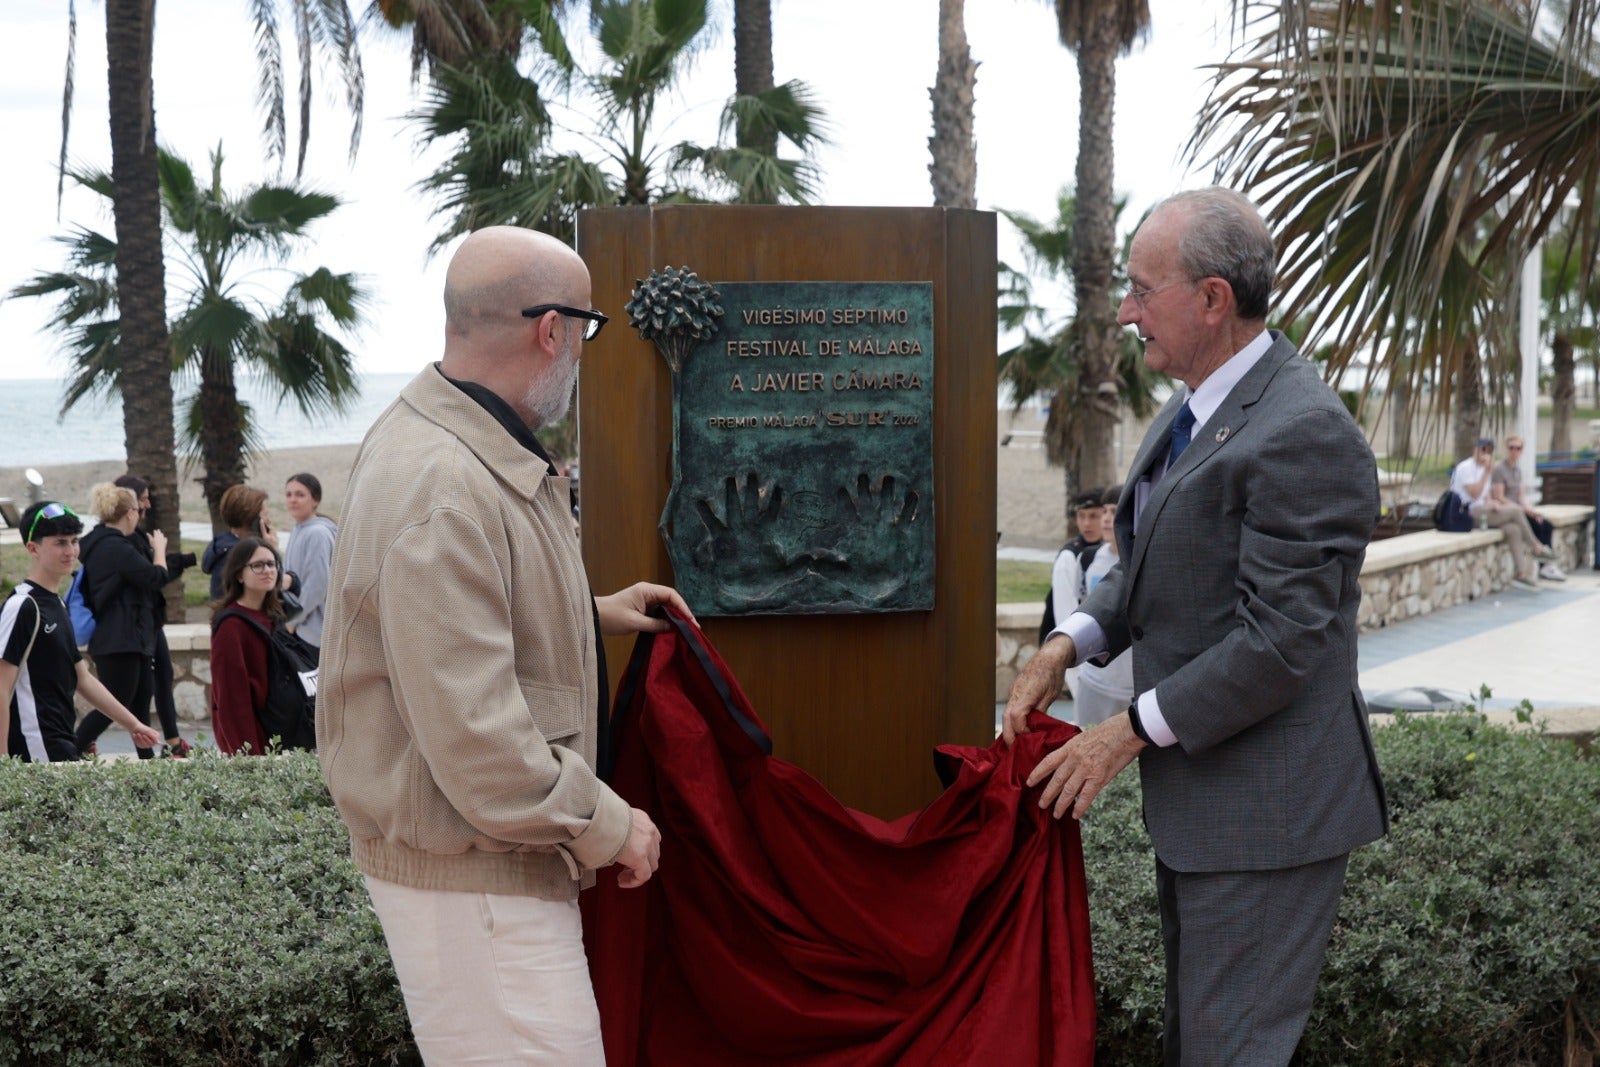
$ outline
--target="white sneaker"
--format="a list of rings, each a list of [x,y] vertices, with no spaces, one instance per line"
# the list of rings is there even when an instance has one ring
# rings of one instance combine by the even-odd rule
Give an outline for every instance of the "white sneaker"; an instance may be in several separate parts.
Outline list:
[[[1525,590],[1538,592],[1539,587],[1536,581],[1532,579],[1519,576],[1513,579],[1512,586]]]
[[[1544,579],[1556,582],[1563,582],[1567,580],[1567,576],[1563,570],[1556,564],[1552,562],[1546,562],[1539,567],[1539,576]]]

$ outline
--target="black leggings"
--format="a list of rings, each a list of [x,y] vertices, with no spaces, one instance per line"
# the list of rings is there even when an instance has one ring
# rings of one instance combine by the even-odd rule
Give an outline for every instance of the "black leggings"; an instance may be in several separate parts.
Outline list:
[[[103,654],[95,659],[96,671],[101,682],[142,724],[149,724],[151,698],[154,688],[154,662],[152,657],[137,653]],[[79,724],[75,732],[76,745],[82,754],[113,722],[99,710],[91,710]],[[137,752],[140,759],[152,758],[153,750],[140,747]]]
[[[174,668],[164,628],[158,627],[156,633],[156,647],[154,660],[153,693],[155,706],[162,728],[164,739],[171,740],[180,737],[174,698]]]

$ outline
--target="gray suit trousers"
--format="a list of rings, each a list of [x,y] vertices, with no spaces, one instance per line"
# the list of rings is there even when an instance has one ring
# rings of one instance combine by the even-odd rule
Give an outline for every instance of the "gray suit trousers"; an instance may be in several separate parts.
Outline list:
[[[1341,894],[1349,854],[1276,871],[1178,873],[1157,860],[1157,883],[1167,970],[1163,1047],[1165,1067],[1282,1067],[1292,1058],[1308,1018]]]

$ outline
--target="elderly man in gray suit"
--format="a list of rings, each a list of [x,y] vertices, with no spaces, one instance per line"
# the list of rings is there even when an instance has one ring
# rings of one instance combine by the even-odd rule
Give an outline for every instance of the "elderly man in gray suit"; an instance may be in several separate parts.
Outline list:
[[[1184,383],[1156,419],[1131,466],[1114,525],[1122,560],[1050,637],[1013,685],[1003,721],[1008,741],[1060,693],[1064,668],[1133,649],[1136,699],[1126,711],[1081,734],[1039,762],[1028,784],[1045,783],[1040,804],[1081,819],[1105,784],[1138,758],[1146,824],[1155,849],[1160,916],[1166,957],[1165,1060],[1168,1065],[1259,1065],[1288,1063],[1304,1030],[1340,898],[1349,852],[1388,828],[1384,791],[1357,682],[1358,576],[1379,506],[1374,460],[1362,434],[1336,395],[1283,335],[1264,329],[1275,266],[1273,238],[1252,203],[1232,191],[1213,188],[1178,194],[1154,208],[1134,237],[1119,322],[1138,328],[1148,366]]]

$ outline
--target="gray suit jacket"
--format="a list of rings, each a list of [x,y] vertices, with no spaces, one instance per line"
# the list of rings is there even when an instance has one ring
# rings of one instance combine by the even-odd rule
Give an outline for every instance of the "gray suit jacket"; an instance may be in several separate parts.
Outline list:
[[[1374,458],[1359,428],[1331,389],[1283,336],[1275,333],[1270,351],[1241,380],[1150,495],[1134,528],[1136,486],[1166,454],[1169,431],[1182,400],[1181,392],[1158,414],[1131,468],[1114,524],[1122,560],[1081,606],[1105,631],[1112,657],[1132,645],[1136,691],[1155,688],[1162,713],[1179,743],[1145,750],[1140,758],[1146,824],[1161,862],[1178,871],[1274,870],[1330,858],[1382,836],[1388,826],[1385,798],[1357,680],[1358,575],[1379,507]]]

